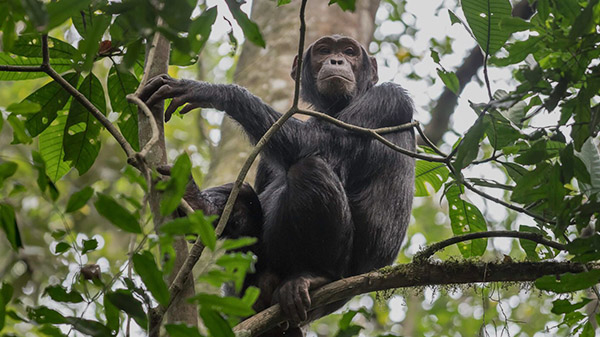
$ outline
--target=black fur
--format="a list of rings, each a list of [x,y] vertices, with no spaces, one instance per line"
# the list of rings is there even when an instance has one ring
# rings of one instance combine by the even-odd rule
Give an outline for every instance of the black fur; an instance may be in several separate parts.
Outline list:
[[[305,122],[292,118],[286,122],[267,144],[262,154],[255,185],[258,199],[254,198],[252,189],[246,185],[225,233],[233,236],[250,235],[260,238],[254,250],[258,257],[257,273],[246,282],[263,288],[262,306],[269,304],[272,295],[281,300],[299,301],[295,294],[282,294],[273,290],[291,280],[314,280],[318,277],[331,280],[370,271],[393,263],[404,237],[410,217],[414,185],[414,160],[386,147],[376,140],[341,129],[325,121],[313,118]],[[305,52],[302,85],[302,97],[316,109],[351,124],[369,128],[393,126],[411,122],[413,115],[413,104],[406,91],[397,84],[389,83],[374,86],[371,80],[376,75],[365,49],[361,48],[362,62],[357,72],[357,94],[353,97],[324,98],[317,90],[311,70],[310,48]],[[218,85],[199,82],[163,78],[161,85],[156,85],[146,93],[146,99],[161,86],[168,85],[170,89],[162,93],[162,97],[182,97],[181,101],[192,102],[199,106],[213,106],[224,111],[241,125],[252,143],[256,143],[281,115],[245,89],[236,85]],[[186,199],[210,200],[216,213],[221,212],[231,185],[189,194]],[[415,150],[414,130],[407,130],[386,135],[387,139],[408,150]],[[298,284],[306,290],[317,282]],[[251,200],[255,203],[260,199],[260,205],[244,205]],[[301,314],[291,321],[306,319]],[[298,331],[293,329],[288,333],[297,335]],[[262,217],[258,214],[257,209],[262,209]]]

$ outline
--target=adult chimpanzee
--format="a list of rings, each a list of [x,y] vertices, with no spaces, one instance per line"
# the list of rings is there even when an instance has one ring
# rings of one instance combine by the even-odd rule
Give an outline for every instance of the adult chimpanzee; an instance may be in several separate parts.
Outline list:
[[[414,187],[414,160],[389,149],[372,138],[351,133],[320,119],[312,118],[305,122],[295,119],[288,120],[263,149],[255,184],[256,194],[248,184],[244,186],[225,234],[230,236],[251,235],[260,238],[253,250],[258,256],[257,272],[246,283],[261,286],[263,305],[270,304],[273,296],[294,326],[318,314],[307,313],[310,303],[308,290],[331,280],[369,271],[392,263],[397,255],[409,221]],[[388,127],[410,122],[413,114],[413,105],[405,90],[396,84],[386,83],[375,86],[378,79],[376,62],[355,39],[334,35],[322,37],[310,46],[304,54],[301,89],[302,98],[315,109],[348,123],[369,128]],[[182,114],[198,107],[212,107],[223,111],[241,125],[252,142],[256,143],[281,115],[245,89],[237,85],[213,84],[188,80],[177,80],[164,75],[150,81],[141,96],[150,106],[165,98],[174,98],[166,113],[166,120],[183,104]],[[231,188],[230,184],[200,192],[194,185],[186,195],[186,200],[210,213],[220,213]],[[386,135],[389,140],[409,150],[414,150],[415,142],[413,129]],[[295,60],[291,77],[298,71]]]

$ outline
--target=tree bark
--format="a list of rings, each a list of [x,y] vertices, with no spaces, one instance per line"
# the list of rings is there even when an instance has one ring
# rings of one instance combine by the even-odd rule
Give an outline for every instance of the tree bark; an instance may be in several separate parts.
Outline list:
[[[380,270],[350,277],[333,282],[311,292],[311,310],[328,304],[364,293],[399,288],[422,286],[500,282],[530,282],[546,275],[559,275],[565,273],[580,273],[600,269],[600,264],[585,264],[566,262],[528,262],[506,263],[490,263],[466,261],[462,262],[426,263],[413,263],[384,268]],[[247,319],[236,326],[234,332],[247,336],[255,336],[285,321],[278,304],[267,309]]]
[[[256,0],[253,4],[251,17],[259,26],[267,45],[265,50],[246,41],[234,75],[234,82],[247,88],[279,111],[284,112],[291,106],[294,84],[290,74],[294,56],[296,55],[299,35],[299,23],[298,16],[300,3],[296,1],[284,6],[278,7],[271,0]],[[354,13],[344,12],[336,5],[328,6],[326,1],[309,1],[306,10],[307,35],[306,44],[307,46],[322,35],[341,34],[353,37],[366,46],[370,42],[375,28],[374,17],[379,4],[379,0],[368,1],[357,1],[357,8]],[[214,186],[234,181],[238,172],[251,148],[246,138],[236,124],[226,117],[221,127],[221,140],[212,157],[210,169],[204,181],[204,186]],[[255,172],[251,171],[246,180],[252,181]]]
[[[184,300],[195,295],[193,277],[189,277],[183,291],[170,307],[167,318],[168,322],[184,322],[190,325],[197,326],[198,318],[196,306]],[[167,164],[167,159],[164,132],[164,103],[151,107],[153,115],[159,130],[158,140],[145,157],[146,162],[151,168]],[[161,35],[158,39],[154,39],[155,44],[153,54],[147,53],[152,59],[147,59],[145,71],[148,79],[168,72],[168,68],[170,49],[170,42]],[[160,211],[160,202],[162,194],[155,189],[154,182],[150,187],[149,203],[152,214],[156,232],[160,231],[160,226],[170,217],[162,217]],[[187,242],[183,237],[177,237],[174,242],[174,249],[176,253],[173,270],[167,279],[170,285],[188,255]],[[142,149],[152,136],[151,122],[140,109],[138,115],[139,141]],[[151,327],[161,322],[154,322],[151,316]],[[158,334],[161,329],[151,329]]]

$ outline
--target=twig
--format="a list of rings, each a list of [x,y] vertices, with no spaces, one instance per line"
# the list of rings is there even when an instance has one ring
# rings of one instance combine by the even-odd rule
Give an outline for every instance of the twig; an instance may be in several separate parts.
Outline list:
[[[151,138],[144,146],[139,153],[139,157],[140,155],[143,159],[154,145],[155,145],[159,138],[159,131],[157,123],[153,116],[152,112],[148,107],[137,95],[130,94],[125,97],[130,102],[136,104],[141,109],[148,119],[150,123],[152,134]]]
[[[424,262],[436,252],[454,244],[465,241],[482,238],[499,237],[506,237],[524,239],[560,250],[566,250],[566,247],[562,244],[545,239],[542,235],[535,233],[512,231],[487,231],[481,232],[471,233],[453,237],[431,245],[416,254],[413,261],[421,263]]]
[[[368,135],[376,139],[390,148],[398,152],[411,157],[433,162],[437,162],[446,163],[446,157],[436,157],[425,155],[410,151],[399,146],[390,141],[377,132],[378,130],[382,130],[387,133],[394,132],[411,128],[418,124],[418,122],[412,122],[395,127],[384,128],[380,129],[369,129],[346,123],[323,113],[307,110],[302,110],[298,109],[297,113],[303,114],[323,119],[335,125],[348,130]]]
[[[512,204],[492,196],[476,188],[471,184],[462,179],[463,180],[459,182],[462,184],[468,189],[481,196],[482,197],[495,202],[504,206],[508,208],[528,215],[542,222],[550,224],[554,224],[556,222],[553,220],[547,219],[541,216],[522,207],[516,206]]]
[[[484,282],[529,282],[546,275],[557,275],[565,273],[581,273],[588,269],[596,270],[600,269],[600,264],[585,264],[566,262],[528,262],[506,263],[488,263],[464,261],[465,262],[423,263],[413,263],[384,268],[381,270],[350,277],[333,282],[311,292],[311,309],[313,309],[367,292],[409,287]],[[275,305],[243,321],[234,328],[234,332],[248,336],[256,336],[285,321],[278,305]]]
[[[443,157],[447,157],[448,155],[443,152],[427,137],[420,124],[419,122],[415,127],[417,130],[422,140],[439,155]]]

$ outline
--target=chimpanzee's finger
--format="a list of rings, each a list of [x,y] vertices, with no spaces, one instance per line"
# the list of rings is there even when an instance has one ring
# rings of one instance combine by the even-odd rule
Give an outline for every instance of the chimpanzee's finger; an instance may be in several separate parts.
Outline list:
[[[157,166],[156,168],[159,173],[165,176],[169,176],[171,175],[171,171],[172,167],[171,165],[159,165],[161,166]]]
[[[162,86],[174,80],[165,74],[163,74],[154,77],[148,81],[140,93],[139,96],[141,100],[145,101],[157,90]]]
[[[156,103],[167,98],[172,98],[178,95],[178,90],[170,85],[166,84],[168,85],[164,85],[154,92],[147,101],[146,104],[150,107],[154,106]]]
[[[181,97],[174,98],[169,105],[165,112],[165,122],[167,122],[171,119],[172,115],[176,110],[177,108],[186,103],[186,101],[185,96],[179,96]]]
[[[294,302],[297,315],[299,319],[296,323],[299,323],[306,320],[307,318],[307,309],[304,305],[302,297],[302,289],[297,289],[300,291],[295,292],[294,295]]]
[[[202,105],[195,103],[189,103],[183,107],[179,112],[180,115],[183,115],[194,109],[202,107],[200,106]]]

